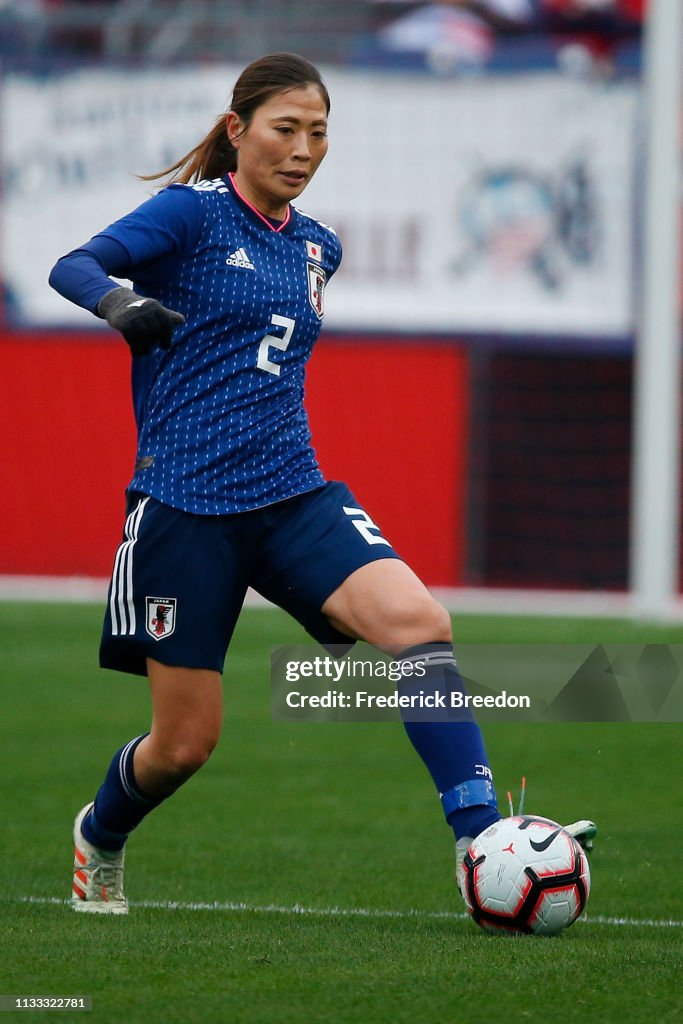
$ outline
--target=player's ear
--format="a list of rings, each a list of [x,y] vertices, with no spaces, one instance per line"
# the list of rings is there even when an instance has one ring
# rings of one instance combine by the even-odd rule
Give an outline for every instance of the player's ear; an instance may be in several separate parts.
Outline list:
[[[226,126],[228,138],[234,149],[239,149],[239,144],[241,135],[244,130],[244,126],[238,114],[231,110],[226,114]]]

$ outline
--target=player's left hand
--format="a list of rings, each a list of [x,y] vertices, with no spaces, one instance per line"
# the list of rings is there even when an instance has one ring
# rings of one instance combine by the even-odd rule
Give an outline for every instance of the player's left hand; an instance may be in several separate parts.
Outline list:
[[[121,333],[128,344],[134,357],[146,355],[157,345],[166,351],[171,347],[172,335],[176,326],[185,323],[185,318],[181,313],[168,309],[155,299],[142,297],[129,288],[119,287],[106,294],[98,303],[97,311],[110,325]]]

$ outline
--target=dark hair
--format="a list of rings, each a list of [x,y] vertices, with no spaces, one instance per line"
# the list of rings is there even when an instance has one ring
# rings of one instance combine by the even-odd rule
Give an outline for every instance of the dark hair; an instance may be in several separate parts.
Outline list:
[[[313,85],[319,89],[329,114],[330,100],[327,89],[317,68],[303,57],[289,53],[276,53],[259,58],[243,70],[234,87],[230,108],[239,116],[245,127],[249,125],[255,111],[273,96],[291,89]],[[219,116],[211,130],[200,143],[170,167],[150,175],[141,175],[142,180],[155,180],[169,175],[168,184],[175,182],[187,184],[201,180],[217,178],[237,169],[237,154],[228,137],[226,126],[226,112]]]

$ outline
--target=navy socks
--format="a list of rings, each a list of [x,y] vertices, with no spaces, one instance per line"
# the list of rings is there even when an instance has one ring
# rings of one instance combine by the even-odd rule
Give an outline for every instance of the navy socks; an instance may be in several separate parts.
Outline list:
[[[150,798],[141,793],[136,782],[133,763],[135,749],[147,733],[132,740],[118,751],[113,758],[104,781],[96,795],[93,809],[85,818],[81,826],[83,835],[87,841],[96,847],[109,850],[121,850],[131,832],[147,814],[161,803],[164,798]]]
[[[397,659],[406,665],[412,664],[415,675],[405,677],[400,684],[401,695],[414,695],[416,707],[402,709],[404,727],[415,749],[429,771],[439,793],[446,819],[457,837],[475,836],[499,819],[492,776],[480,729],[468,708],[452,708],[451,694],[465,692],[450,643],[430,643],[414,646],[404,651]],[[420,692],[442,695],[444,707],[419,708],[418,704]],[[420,664],[426,671],[417,676]]]
[[[447,643],[429,643],[409,648],[397,659],[416,670],[411,676],[405,675],[399,686],[401,695],[414,695],[415,707],[401,709],[405,729],[415,749],[427,768],[439,793],[446,819],[458,837],[475,836],[499,819],[491,772],[481,733],[468,708],[451,709],[451,693],[464,693],[463,684],[454,658],[452,645]],[[97,793],[93,808],[82,824],[83,835],[93,846],[110,850],[122,850],[130,832],[165,798],[151,798],[140,791],[135,776],[133,762],[134,751],[145,734],[130,741],[114,755],[103,783]],[[419,707],[420,691],[428,695],[442,695],[444,708]],[[418,665],[425,669],[418,675]]]

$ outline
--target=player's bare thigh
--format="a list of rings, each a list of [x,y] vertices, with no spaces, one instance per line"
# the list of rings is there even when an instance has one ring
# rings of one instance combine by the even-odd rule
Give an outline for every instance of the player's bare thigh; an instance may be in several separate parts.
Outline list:
[[[387,558],[374,561],[357,569],[325,601],[322,610],[336,628],[356,639],[364,640],[390,654],[396,654],[415,644],[434,642],[450,642],[452,638],[450,617],[444,608],[436,601],[413,571],[402,560]]]

